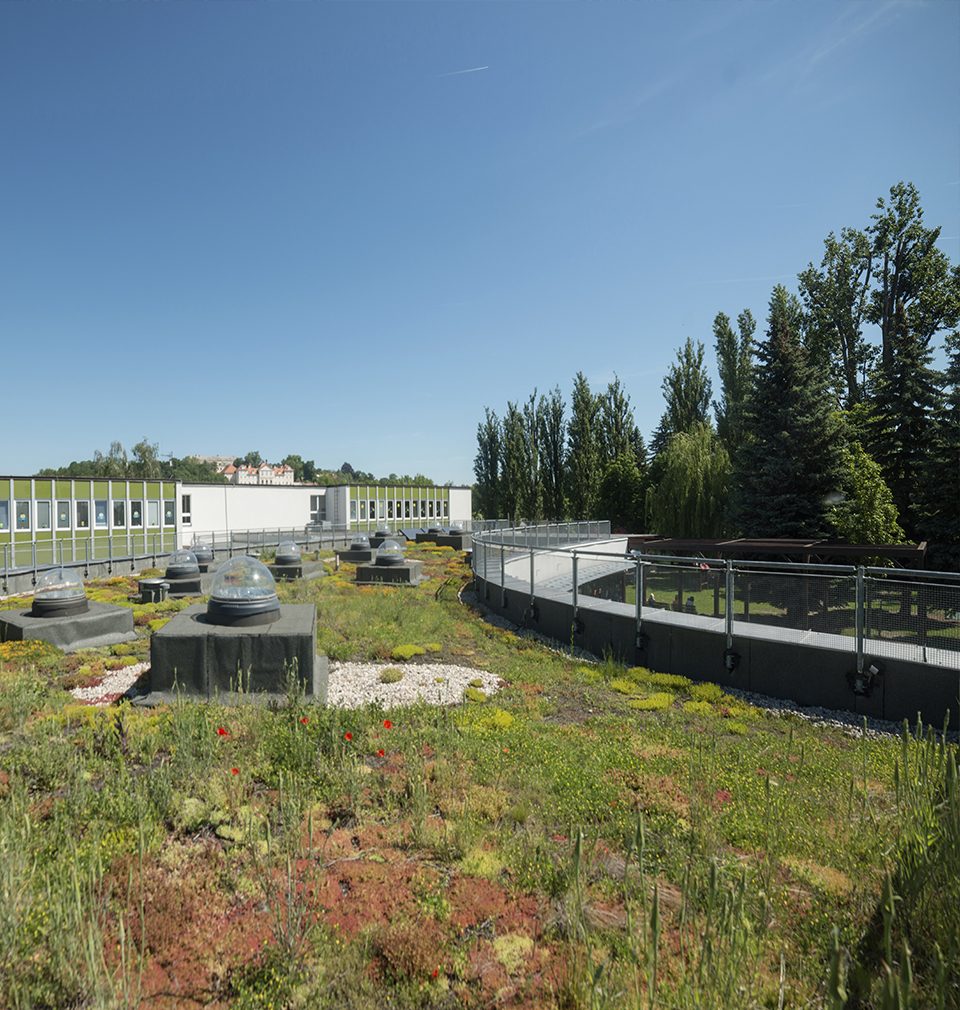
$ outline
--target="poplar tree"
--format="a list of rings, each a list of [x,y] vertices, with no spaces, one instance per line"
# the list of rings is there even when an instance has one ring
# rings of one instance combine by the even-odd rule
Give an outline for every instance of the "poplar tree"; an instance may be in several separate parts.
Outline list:
[[[676,362],[670,366],[661,386],[666,407],[651,441],[651,448],[655,456],[659,455],[675,433],[692,429],[694,425],[709,423],[709,414],[712,386],[704,364],[704,347],[701,341],[694,342],[688,337],[683,347],[677,351]]]
[[[567,496],[571,515],[574,519],[594,519],[600,475],[600,460],[598,426],[599,422],[599,404],[597,396],[590,390],[589,384],[582,372],[578,372],[574,381],[571,402],[571,415],[567,426],[566,473]]]
[[[502,454],[500,500],[501,508],[504,516],[514,521],[521,515],[520,499],[528,453],[526,442],[523,415],[515,403],[508,401],[507,408],[502,424]]]
[[[541,396],[538,406],[538,418],[540,449],[540,469],[544,514],[547,519],[560,521],[565,515],[565,438],[566,434],[565,415],[565,405],[560,389],[555,387],[548,396]]]
[[[601,469],[621,456],[633,453],[638,433],[629,396],[616,374],[604,393],[599,398],[599,444]]]
[[[753,388],[745,413],[744,442],[735,452],[733,482],[734,518],[741,534],[747,537],[821,538],[828,533],[825,498],[840,487],[840,422],[832,407],[826,371],[811,360],[801,338],[802,313],[798,300],[779,284],[771,295],[766,338],[757,345],[757,364]]]
[[[746,309],[737,317],[738,333],[734,333],[729,317],[721,312],[717,313],[713,323],[717,364],[720,381],[721,399],[713,403],[718,438],[730,453],[743,441],[743,414],[752,383],[753,369],[753,348],[756,323],[750,309]]]
[[[478,450],[474,462],[477,500],[475,508],[480,515],[487,518],[499,517],[501,506],[500,496],[502,447],[503,438],[502,423],[495,412],[485,407],[485,419],[478,424],[477,433]]]

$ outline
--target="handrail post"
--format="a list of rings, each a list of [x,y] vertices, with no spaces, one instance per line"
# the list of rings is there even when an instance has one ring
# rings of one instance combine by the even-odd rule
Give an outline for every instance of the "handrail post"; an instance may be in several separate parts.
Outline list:
[[[725,576],[725,620],[726,650],[733,649],[734,594],[735,589],[733,561],[727,558]]]
[[[858,676],[862,676],[864,667],[864,630],[865,622],[864,618],[865,602],[865,573],[864,566],[857,566],[856,573],[855,633],[856,637],[856,671]]]
[[[573,618],[575,622],[578,615],[578,560],[576,551],[572,550],[572,602]]]
[[[32,583],[35,587],[37,580],[37,561],[36,540],[31,541],[32,551],[32,564],[33,570]]]
[[[635,608],[636,640],[635,642],[637,649],[641,648],[642,640],[642,608],[644,597],[644,577],[643,564],[639,556],[635,561]]]
[[[112,538],[108,536],[108,574],[112,575],[113,571],[112,566]]]
[[[501,607],[506,608],[505,579],[505,548],[503,543],[500,544],[500,576],[501,598]]]
[[[535,551],[533,545],[530,548],[530,609],[533,609],[535,601]]]

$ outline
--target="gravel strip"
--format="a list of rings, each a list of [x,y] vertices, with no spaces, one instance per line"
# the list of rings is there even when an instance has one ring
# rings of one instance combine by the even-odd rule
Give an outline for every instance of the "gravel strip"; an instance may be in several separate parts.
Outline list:
[[[397,664],[373,664],[349,662],[330,664],[328,686],[328,705],[352,709],[375,701],[386,707],[409,705],[419,700],[436,705],[453,705],[463,702],[464,691],[474,679],[482,682],[481,690],[489,696],[498,691],[501,685],[500,679],[489,672],[469,667],[439,663]],[[404,676],[395,683],[380,683],[380,675],[386,668],[401,669]]]
[[[95,686],[74,688],[70,693],[76,700],[95,706],[104,706],[112,703],[124,695],[150,666],[149,662],[143,662],[106,673],[101,682]]]

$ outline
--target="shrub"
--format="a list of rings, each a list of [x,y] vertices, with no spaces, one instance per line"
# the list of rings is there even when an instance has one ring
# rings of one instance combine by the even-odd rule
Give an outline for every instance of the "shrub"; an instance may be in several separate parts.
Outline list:
[[[630,700],[627,704],[631,708],[642,711],[659,711],[667,709],[672,706],[674,699],[672,694],[664,692],[655,693],[643,698],[635,698]]]
[[[693,684],[689,687],[689,694],[695,701],[699,701],[713,703],[719,702],[724,696],[724,690],[718,685],[713,683],[706,682]]]
[[[480,689],[473,687],[467,687],[464,691],[464,699],[473,702],[483,702],[487,700],[486,694]]]
[[[424,655],[426,651],[423,647],[412,644],[403,644],[394,648],[391,653],[391,658],[398,661],[407,661],[416,656]]]
[[[437,653],[442,652],[442,644],[435,642],[429,642],[424,644],[424,648],[427,652],[432,653]]]
[[[684,711],[690,714],[697,715],[708,716],[714,714],[714,710],[710,702],[698,700],[684,702],[683,707]]]
[[[398,683],[403,677],[403,671],[396,667],[387,667],[380,672],[379,679],[380,683],[387,684]]]

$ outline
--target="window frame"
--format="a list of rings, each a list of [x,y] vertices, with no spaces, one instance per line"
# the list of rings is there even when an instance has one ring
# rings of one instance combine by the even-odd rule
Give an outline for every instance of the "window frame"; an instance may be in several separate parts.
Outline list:
[[[90,523],[90,500],[75,500],[75,529],[82,530],[88,530],[91,528]]]
[[[52,501],[48,499],[40,499],[35,502],[35,531],[48,531],[52,530],[53,513],[52,505]],[[46,524],[41,524],[41,506],[46,506],[47,513]]]

